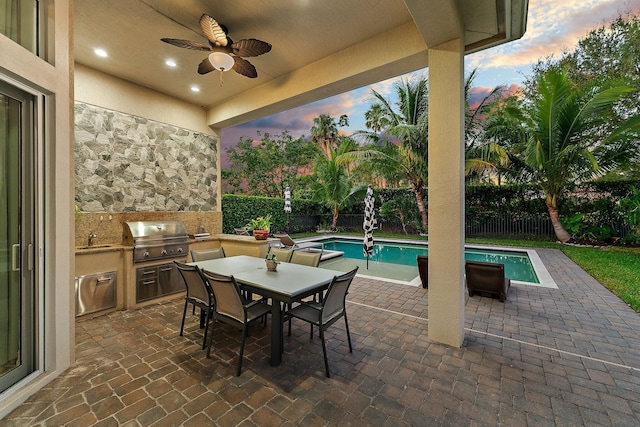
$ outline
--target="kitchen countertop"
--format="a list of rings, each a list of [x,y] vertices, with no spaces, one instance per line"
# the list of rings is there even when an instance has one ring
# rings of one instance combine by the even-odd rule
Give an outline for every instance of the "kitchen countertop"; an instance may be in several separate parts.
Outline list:
[[[266,240],[257,240],[252,236],[245,236],[230,234],[217,234],[219,235],[214,235],[204,238],[188,238],[189,245],[198,242],[223,241],[233,241],[259,245],[273,241],[278,241],[278,239],[270,238]],[[85,254],[107,252],[123,250],[133,250],[133,247],[128,245],[124,245],[120,243],[97,243],[91,246],[75,246],[75,254]]]
[[[134,249],[130,246],[126,246],[119,243],[109,243],[107,244],[95,244],[91,246],[76,246],[75,251],[76,254],[86,254],[95,253],[116,251],[125,250],[130,250]]]

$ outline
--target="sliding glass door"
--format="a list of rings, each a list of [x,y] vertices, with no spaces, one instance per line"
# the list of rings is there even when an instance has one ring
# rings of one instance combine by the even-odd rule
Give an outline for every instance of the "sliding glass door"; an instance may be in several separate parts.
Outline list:
[[[36,356],[35,333],[36,301],[33,259],[33,247],[35,232],[34,209],[35,205],[34,188],[34,97],[0,80],[0,393],[34,371]]]

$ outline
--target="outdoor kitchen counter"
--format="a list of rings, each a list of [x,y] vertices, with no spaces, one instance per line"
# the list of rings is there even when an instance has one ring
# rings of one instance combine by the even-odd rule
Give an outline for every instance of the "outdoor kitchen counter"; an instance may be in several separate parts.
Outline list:
[[[132,248],[124,246],[120,244],[97,244],[91,247],[81,246],[75,248],[75,277],[96,274],[100,274],[116,271],[116,303],[115,307],[97,312],[85,317],[92,317],[110,312],[116,310],[122,310],[125,305],[125,295],[126,273],[125,259],[131,258],[131,254]]]
[[[225,252],[226,256],[246,255],[258,257],[265,257],[268,251],[270,241],[271,242],[277,242],[280,240],[271,238],[264,240],[257,240],[252,236],[246,236],[231,234],[219,234],[212,237],[219,240]]]
[[[133,261],[133,246],[116,243],[104,243],[100,242],[90,246],[75,246],[75,276],[113,271],[117,271],[117,303],[116,310],[132,309],[166,300],[183,297],[183,293],[172,294],[146,301],[138,302],[136,298],[136,269],[142,265]],[[270,243],[279,239],[257,240],[252,236],[242,236],[230,234],[215,234],[207,238],[189,239],[189,250],[213,249],[222,246],[227,256],[245,255],[265,258]],[[173,262],[170,260],[157,260],[145,263],[151,267]],[[190,254],[185,252],[183,261],[190,261]],[[96,314],[103,314],[114,309],[110,309]]]

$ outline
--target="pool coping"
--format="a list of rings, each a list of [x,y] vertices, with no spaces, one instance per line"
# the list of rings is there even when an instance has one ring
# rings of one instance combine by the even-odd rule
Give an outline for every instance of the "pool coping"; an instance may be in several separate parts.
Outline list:
[[[498,246],[473,244],[475,245],[465,245],[465,248],[474,249],[481,249],[500,250],[510,252],[526,252],[532,264],[534,271],[539,279],[540,283],[512,280],[511,284],[557,289],[559,289],[555,281],[549,272],[535,249],[510,246]],[[358,241],[362,241],[363,238],[352,236],[346,236],[331,234],[324,234],[317,236],[295,239],[300,242],[306,242],[329,239],[333,238]],[[398,280],[383,278],[377,276],[357,275],[361,277],[374,280],[381,280],[390,282],[415,286],[420,286],[421,284],[419,276],[408,282]],[[420,245],[428,246],[428,240],[409,240],[393,238],[381,238],[374,241],[383,242]]]

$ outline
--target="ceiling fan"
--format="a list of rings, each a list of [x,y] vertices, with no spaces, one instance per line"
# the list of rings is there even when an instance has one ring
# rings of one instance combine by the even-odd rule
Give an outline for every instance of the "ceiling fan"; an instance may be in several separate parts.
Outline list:
[[[194,50],[213,52],[198,65],[198,74],[206,74],[216,69],[222,72],[232,69],[239,74],[251,78],[257,78],[257,72],[255,66],[242,57],[251,57],[261,55],[270,51],[273,46],[269,43],[252,38],[239,40],[235,42],[227,36],[228,32],[227,27],[219,23],[209,15],[203,14],[199,21],[201,29],[208,40],[207,44],[183,39],[165,38],[160,39],[166,43],[179,47]]]

